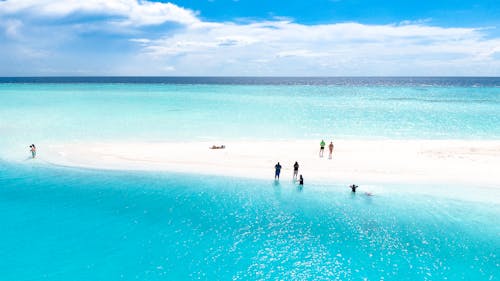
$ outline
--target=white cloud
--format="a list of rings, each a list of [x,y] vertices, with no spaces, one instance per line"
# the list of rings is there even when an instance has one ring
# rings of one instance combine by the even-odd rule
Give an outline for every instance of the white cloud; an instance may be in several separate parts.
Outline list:
[[[291,57],[306,57],[304,58],[311,57],[326,57],[331,55],[330,53],[324,52],[315,52],[308,50],[302,49],[298,49],[300,50],[291,50],[279,52],[275,55],[280,58]]]
[[[132,42],[134,42],[139,43],[143,45],[148,44],[152,41],[151,40],[146,38],[133,38],[129,40]]]
[[[0,21],[0,26],[3,26],[5,30],[5,33],[8,37],[13,38],[17,38],[20,36],[19,31],[23,24],[22,23],[20,20],[12,19],[11,19],[4,21]]]
[[[162,69],[163,71],[170,72],[175,71],[175,67],[173,66],[163,66]]]
[[[289,19],[278,18],[269,21],[245,22],[208,22],[200,20],[193,11],[168,3],[127,0],[89,0],[85,1],[25,0],[0,1],[0,27],[10,39],[4,48],[12,61],[24,59],[20,53],[16,55],[15,40],[24,32],[31,41],[22,41],[24,50],[33,49],[52,56],[48,60],[38,62],[52,69],[61,69],[61,73],[75,68],[74,64],[92,62],[88,69],[98,75],[105,65],[106,74],[129,75],[159,75],[166,72],[178,75],[500,75],[500,39],[487,36],[488,29],[478,28],[462,28],[431,26],[427,20],[417,21],[404,21],[397,24],[367,25],[353,22],[309,25],[296,23]],[[101,30],[121,35],[123,41],[112,37],[98,38],[104,41],[98,45],[88,44],[93,48],[104,46],[112,40],[118,46],[111,60],[109,52],[101,54],[99,49],[85,56],[63,53],[65,48],[71,50],[75,40],[85,43],[79,34],[90,33]],[[43,18],[71,18],[81,15],[103,16],[105,22],[112,26],[72,22],[43,27]],[[162,27],[150,33],[145,27],[175,21],[183,26],[178,29],[169,29]],[[42,26],[36,26],[23,18],[36,18]]]
[[[167,22],[175,22],[183,24],[191,24],[199,21],[193,11],[177,6],[171,3],[165,3],[135,0],[30,0],[6,0],[0,2],[0,15],[9,16],[14,16],[26,13],[33,17],[39,17],[60,18],[70,16],[77,13],[93,15],[113,16],[124,17],[116,22],[119,24],[126,25],[136,25],[136,26],[161,24]]]
[[[223,75],[253,71],[255,75],[262,75],[263,63],[268,65],[267,70],[277,75],[425,75],[431,65],[434,72],[443,75],[469,75],[492,74],[500,72],[500,62],[493,57],[500,43],[498,38],[488,39],[480,28],[447,28],[417,24],[395,25],[365,25],[357,23],[345,23],[314,25],[304,25],[287,21],[268,21],[245,24],[202,22],[190,25],[181,32],[161,38],[152,40],[143,46],[143,55],[158,59],[175,59],[178,70],[185,74],[190,74],[193,70],[199,75],[209,75],[223,68]],[[219,67],[222,61],[232,61],[231,66]],[[220,38],[226,38],[232,44],[220,44]],[[193,65],[195,60],[203,60],[203,65]]]

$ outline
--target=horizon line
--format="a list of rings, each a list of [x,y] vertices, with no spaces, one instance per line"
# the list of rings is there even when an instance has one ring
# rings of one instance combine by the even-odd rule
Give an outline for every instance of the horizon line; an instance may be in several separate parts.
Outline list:
[[[442,75],[444,76],[439,75],[423,76],[424,75],[408,76],[410,75],[392,76],[363,75],[355,76],[257,76],[244,75],[240,76],[237,75],[233,76],[222,76],[216,75],[209,76],[201,75],[173,75],[169,76],[157,75],[75,75],[65,75],[43,76],[36,76],[0,76],[0,79],[7,78],[500,78],[500,76],[480,76],[458,75],[450,76]]]

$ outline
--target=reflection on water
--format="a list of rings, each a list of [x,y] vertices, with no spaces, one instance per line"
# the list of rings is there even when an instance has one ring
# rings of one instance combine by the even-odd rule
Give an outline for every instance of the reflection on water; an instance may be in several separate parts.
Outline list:
[[[402,191],[410,187],[398,186],[399,192],[379,192],[367,197],[363,189],[376,190],[362,186],[355,195],[346,186],[307,184],[299,193],[299,185],[285,181],[277,182],[176,174],[106,172],[71,169],[2,165],[0,170],[0,219],[4,227],[0,233],[0,251],[3,255],[0,271],[4,280],[113,280],[117,279],[168,280],[270,280],[364,280],[487,280],[494,278],[498,268],[499,226],[493,223],[500,213],[499,205],[469,202],[415,194],[407,195]]]

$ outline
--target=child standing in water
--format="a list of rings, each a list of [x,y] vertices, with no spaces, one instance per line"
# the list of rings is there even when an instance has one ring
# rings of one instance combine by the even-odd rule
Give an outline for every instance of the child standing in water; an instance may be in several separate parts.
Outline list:
[[[28,147],[30,147],[31,155],[32,153],[32,158],[35,158],[36,156],[36,148],[34,144],[33,144]]]

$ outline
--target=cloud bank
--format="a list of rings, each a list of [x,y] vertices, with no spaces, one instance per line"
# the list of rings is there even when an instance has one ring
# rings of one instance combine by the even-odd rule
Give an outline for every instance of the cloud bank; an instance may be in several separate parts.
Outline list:
[[[258,75],[348,76],[358,75],[500,75],[500,38],[491,37],[485,28],[459,28],[432,26],[428,21],[395,23],[380,25],[368,25],[354,22],[308,25],[280,19],[245,23],[227,22],[209,22],[201,20],[195,11],[170,3],[124,0],[55,1],[51,0],[9,0],[0,2],[0,50],[3,54],[0,60],[0,75]]]
[[[78,14],[92,16],[100,16],[117,17],[119,20],[110,20],[110,22],[125,25],[135,25],[139,26],[160,24],[169,21],[187,24],[198,22],[198,20],[193,12],[170,3],[165,3],[145,1],[125,0],[66,0],[62,1],[46,0],[7,0],[0,3],[0,15],[14,16],[22,16],[26,15],[33,18],[61,18],[70,17]]]

